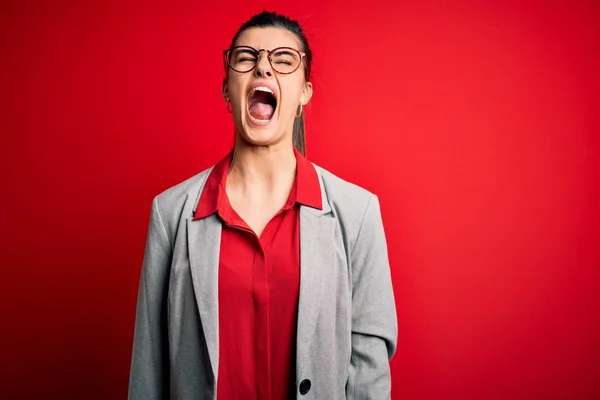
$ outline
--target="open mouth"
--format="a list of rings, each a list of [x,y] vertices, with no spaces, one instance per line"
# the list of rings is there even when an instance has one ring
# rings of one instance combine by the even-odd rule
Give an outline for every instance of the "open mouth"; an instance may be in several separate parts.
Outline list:
[[[251,117],[258,122],[264,123],[271,120],[275,112],[277,105],[277,100],[272,90],[265,86],[258,86],[253,89],[249,95],[248,100],[248,109]]]

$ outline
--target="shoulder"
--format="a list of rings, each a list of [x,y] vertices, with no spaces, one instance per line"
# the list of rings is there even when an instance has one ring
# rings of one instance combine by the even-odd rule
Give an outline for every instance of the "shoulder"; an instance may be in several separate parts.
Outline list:
[[[161,219],[167,227],[171,227],[171,231],[178,224],[180,220],[192,216],[196,204],[205,182],[214,166],[212,166],[179,183],[174,185],[155,196],[153,202],[153,206],[159,214]]]
[[[313,164],[322,183],[322,189],[329,205],[334,212],[341,210],[357,213],[366,210],[367,206],[372,199],[377,197],[374,193],[354,183],[348,181],[317,165]]]
[[[381,225],[381,216],[378,196],[374,193],[358,185],[343,179],[323,168],[315,165],[318,174],[321,181],[324,201],[331,208],[331,212],[337,220],[341,230],[344,232],[344,236],[350,249],[354,248],[361,231],[365,231],[365,227],[377,227]]]

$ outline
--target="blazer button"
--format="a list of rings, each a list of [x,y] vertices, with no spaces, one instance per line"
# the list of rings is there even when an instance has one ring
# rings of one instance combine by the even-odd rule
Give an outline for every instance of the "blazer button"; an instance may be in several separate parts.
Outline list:
[[[308,393],[311,387],[311,381],[309,379],[305,379],[300,382],[299,390],[301,395],[304,395]]]

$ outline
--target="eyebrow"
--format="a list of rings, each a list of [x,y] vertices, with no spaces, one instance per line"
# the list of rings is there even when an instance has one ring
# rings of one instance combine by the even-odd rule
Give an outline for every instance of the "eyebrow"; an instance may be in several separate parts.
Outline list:
[[[297,55],[295,52],[288,49],[281,49],[274,53],[272,54],[277,55],[291,55],[289,56],[297,57]]]
[[[251,48],[239,48],[235,49],[235,54],[245,53],[255,55],[257,54],[257,51]]]

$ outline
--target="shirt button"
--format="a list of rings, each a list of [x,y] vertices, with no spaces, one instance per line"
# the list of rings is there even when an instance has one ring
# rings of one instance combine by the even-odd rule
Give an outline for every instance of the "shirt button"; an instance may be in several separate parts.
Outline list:
[[[303,379],[300,384],[299,389],[301,395],[304,395],[308,393],[311,387],[311,381],[307,379]]]

